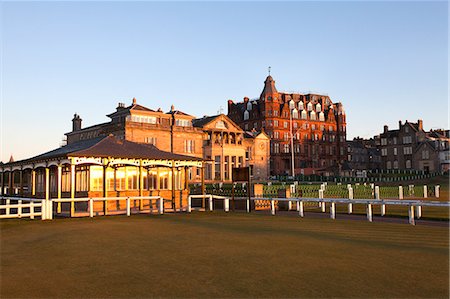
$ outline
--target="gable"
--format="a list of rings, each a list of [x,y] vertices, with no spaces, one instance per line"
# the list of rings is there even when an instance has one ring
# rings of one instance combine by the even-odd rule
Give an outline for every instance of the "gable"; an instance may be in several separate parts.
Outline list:
[[[209,122],[208,122],[202,126],[203,130],[224,130],[237,132],[236,131],[242,132],[242,129],[228,117],[222,114],[209,120]]]

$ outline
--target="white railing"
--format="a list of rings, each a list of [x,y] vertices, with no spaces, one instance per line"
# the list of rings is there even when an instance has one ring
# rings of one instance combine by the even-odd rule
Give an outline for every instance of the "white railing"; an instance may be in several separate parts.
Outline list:
[[[6,198],[0,198],[6,202],[0,205],[0,211],[5,211],[5,213],[0,215],[0,219],[24,218],[28,218],[33,219],[36,217],[42,217],[43,213],[44,206],[41,199],[18,198],[12,197]],[[18,202],[16,203],[10,203],[12,202]],[[28,209],[28,212],[24,211]]]
[[[187,212],[191,212],[193,208],[192,207],[192,199],[203,199],[208,200],[208,208],[209,212],[214,210],[213,204],[213,200],[216,199],[223,200],[224,202],[224,211],[227,212],[229,211],[229,200],[231,200],[227,197],[215,195],[206,194],[204,195],[189,195],[188,198],[188,205]],[[206,211],[206,206],[205,209]]]
[[[408,208],[409,223],[413,225],[415,224],[415,218],[420,219],[422,216],[422,206],[435,207],[450,207],[450,202],[436,201],[408,200],[393,200],[373,199],[327,198],[323,198],[321,196],[318,198],[274,198],[254,197],[250,199],[252,201],[270,201],[270,210],[272,215],[276,215],[276,204],[279,202],[287,202],[290,211],[293,202],[297,204],[296,210],[299,212],[299,217],[304,217],[304,202],[310,202],[317,203],[323,213],[326,213],[326,203],[329,203],[330,209],[330,218],[335,219],[336,217],[336,204],[348,204],[348,214],[353,214],[353,204],[361,204],[366,206],[366,212],[368,221],[372,222],[373,218],[372,205],[380,205],[382,217],[386,214],[386,206],[407,206]],[[191,200],[197,198],[209,198],[209,211],[213,211],[213,199],[220,199],[224,200],[224,211],[229,212],[229,202],[230,198],[226,197],[211,195],[192,195],[188,197],[188,212],[191,212]],[[247,212],[250,212],[250,202],[248,198],[235,198],[235,200],[247,200]]]
[[[75,199],[70,198],[52,199],[53,202],[58,203],[68,203],[83,202],[87,202],[88,204],[89,217],[94,217],[94,202],[103,202],[106,204],[111,201],[126,201],[126,205],[125,214],[130,217],[131,213],[131,201],[140,201],[139,206],[142,206],[142,201],[148,201],[153,202],[154,200],[157,204],[157,210],[159,214],[164,214],[164,198],[157,196],[139,196],[135,197],[111,197],[103,198],[105,197],[87,198],[73,198]],[[150,213],[152,213],[153,209],[150,209]]]
[[[111,197],[105,198],[101,197],[95,198],[66,198],[46,200],[44,199],[24,198],[12,197],[0,197],[0,200],[5,201],[5,204],[0,204],[0,211],[5,211],[5,213],[0,215],[0,219],[11,218],[18,218],[29,217],[32,219],[39,217],[43,220],[52,220],[55,213],[53,207],[53,203],[59,204],[64,203],[71,203],[71,207],[74,203],[84,202],[88,203],[88,207],[89,217],[94,217],[94,202],[105,202],[105,204],[111,201],[126,201],[126,208],[124,213],[129,217],[131,214],[131,201],[140,201],[139,205],[141,208],[141,203],[144,201],[156,202],[157,210],[158,214],[164,214],[164,198],[157,196],[148,196],[146,197]],[[24,209],[28,208],[31,210],[27,213],[24,213]],[[18,204],[11,204],[11,202],[15,202],[16,200]],[[12,213],[12,210],[17,210],[17,213]],[[149,212],[152,213],[153,209],[151,208]],[[38,207],[40,211],[36,211]],[[72,217],[72,211],[70,213]],[[60,214],[57,211],[56,214]]]
[[[415,225],[415,218],[422,218],[422,206],[435,207],[450,207],[450,202],[436,201],[410,200],[389,200],[377,199],[329,198],[323,198],[323,192],[319,192],[319,198],[271,198],[257,197],[249,198],[234,198],[238,201],[246,200],[246,211],[251,212],[251,201],[269,201],[271,214],[275,216],[278,202],[288,202],[288,210],[292,210],[292,203],[296,203],[296,208],[300,217],[304,217],[304,203],[317,203],[323,213],[326,213],[326,203],[329,203],[330,209],[330,218],[335,219],[336,215],[336,204],[348,204],[348,215],[353,213],[353,204],[366,205],[366,212],[368,221],[372,222],[373,218],[372,205],[380,205],[381,209],[381,215],[384,216],[386,211],[386,206],[408,206],[409,223]],[[0,197],[6,203],[0,205],[0,211],[6,211],[0,214],[0,219],[5,218],[18,218],[29,217],[33,219],[40,216],[42,220],[48,220],[52,219],[54,214],[53,203],[65,203],[88,202],[89,217],[94,217],[94,202],[104,202],[106,206],[109,201],[126,201],[126,208],[124,213],[129,217],[131,214],[131,201],[140,201],[140,208],[142,202],[148,200],[151,205],[149,213],[153,213],[153,201],[155,201],[158,214],[164,214],[164,197],[156,196],[142,197],[113,197],[105,198],[101,197],[93,198],[73,198],[51,199],[51,200],[27,198],[9,197]],[[223,200],[223,210],[228,213],[230,209],[230,198],[228,197],[206,194],[204,195],[192,195],[188,196],[188,205],[186,210],[189,214],[192,210],[192,199],[208,199],[208,211],[214,211],[214,200]],[[29,212],[24,213],[24,209],[29,209]],[[12,214],[12,210],[18,212]]]

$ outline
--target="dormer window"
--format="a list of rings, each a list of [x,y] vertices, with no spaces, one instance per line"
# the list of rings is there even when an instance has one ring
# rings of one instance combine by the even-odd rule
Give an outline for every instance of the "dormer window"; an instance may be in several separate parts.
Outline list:
[[[149,116],[145,116],[131,115],[131,117],[127,116],[127,118],[125,119],[130,120],[130,118],[132,122],[146,123],[155,124],[157,123],[157,118],[155,117]]]
[[[302,110],[301,113],[301,119],[307,119],[307,112],[304,110]]]
[[[312,111],[313,107],[312,108],[312,104],[310,101],[307,105],[307,109],[308,111]]]
[[[320,112],[319,115],[319,121],[325,121],[324,117],[324,113],[322,112]]]
[[[295,102],[292,100],[290,100],[289,103],[289,109],[292,110],[295,108]]]
[[[298,106],[299,110],[304,110],[304,105],[302,101],[299,101]]]
[[[244,117],[243,115],[244,119],[244,120],[248,120],[249,118],[249,113],[246,109],[244,112]]]
[[[183,119],[176,119],[176,126],[186,127],[190,127],[191,125],[191,121]]]
[[[316,112],[320,112],[321,110],[321,106],[319,102],[316,106]]]

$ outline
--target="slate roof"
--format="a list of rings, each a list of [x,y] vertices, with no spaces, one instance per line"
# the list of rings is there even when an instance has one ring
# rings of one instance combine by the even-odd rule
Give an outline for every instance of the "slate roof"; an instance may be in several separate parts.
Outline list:
[[[193,119],[192,122],[193,126],[196,127],[202,127],[216,118],[220,116],[221,115],[216,115],[212,116],[208,116],[201,118],[197,119]]]
[[[119,113],[121,114],[125,112],[123,111],[129,111],[133,110],[142,111],[152,112],[156,112],[156,111],[141,105],[134,103],[127,107],[119,108],[117,108],[118,110],[112,113],[107,115],[107,116],[111,118],[113,116]]]
[[[191,115],[186,113],[179,110],[173,110],[175,111],[170,111],[165,114],[169,114],[172,115],[172,114],[176,115],[180,115],[194,117]]]
[[[262,98],[266,95],[270,95],[278,93],[278,92],[275,86],[275,82],[271,76],[269,75],[264,82],[265,84],[264,88],[261,94],[261,98]]]

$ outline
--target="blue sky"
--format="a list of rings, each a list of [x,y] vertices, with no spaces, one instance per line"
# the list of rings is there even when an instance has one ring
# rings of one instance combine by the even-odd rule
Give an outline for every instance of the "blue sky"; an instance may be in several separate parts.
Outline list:
[[[448,2],[144,2],[1,2],[1,161],[7,161],[12,153],[16,160],[36,155],[59,146],[64,133],[71,130],[71,119],[75,112],[81,115],[84,127],[109,120],[105,115],[114,111],[118,102],[130,103],[134,96],[140,104],[150,108],[168,110],[173,103],[176,108],[198,117],[216,114],[222,105],[225,113],[228,99],[239,101],[246,96],[253,98],[260,95],[269,65],[279,91],[315,91],[328,94],[334,102],[342,102],[347,111],[348,139],[358,136],[371,137],[381,132],[384,124],[397,128],[398,121],[423,119],[425,129],[448,127]]]

